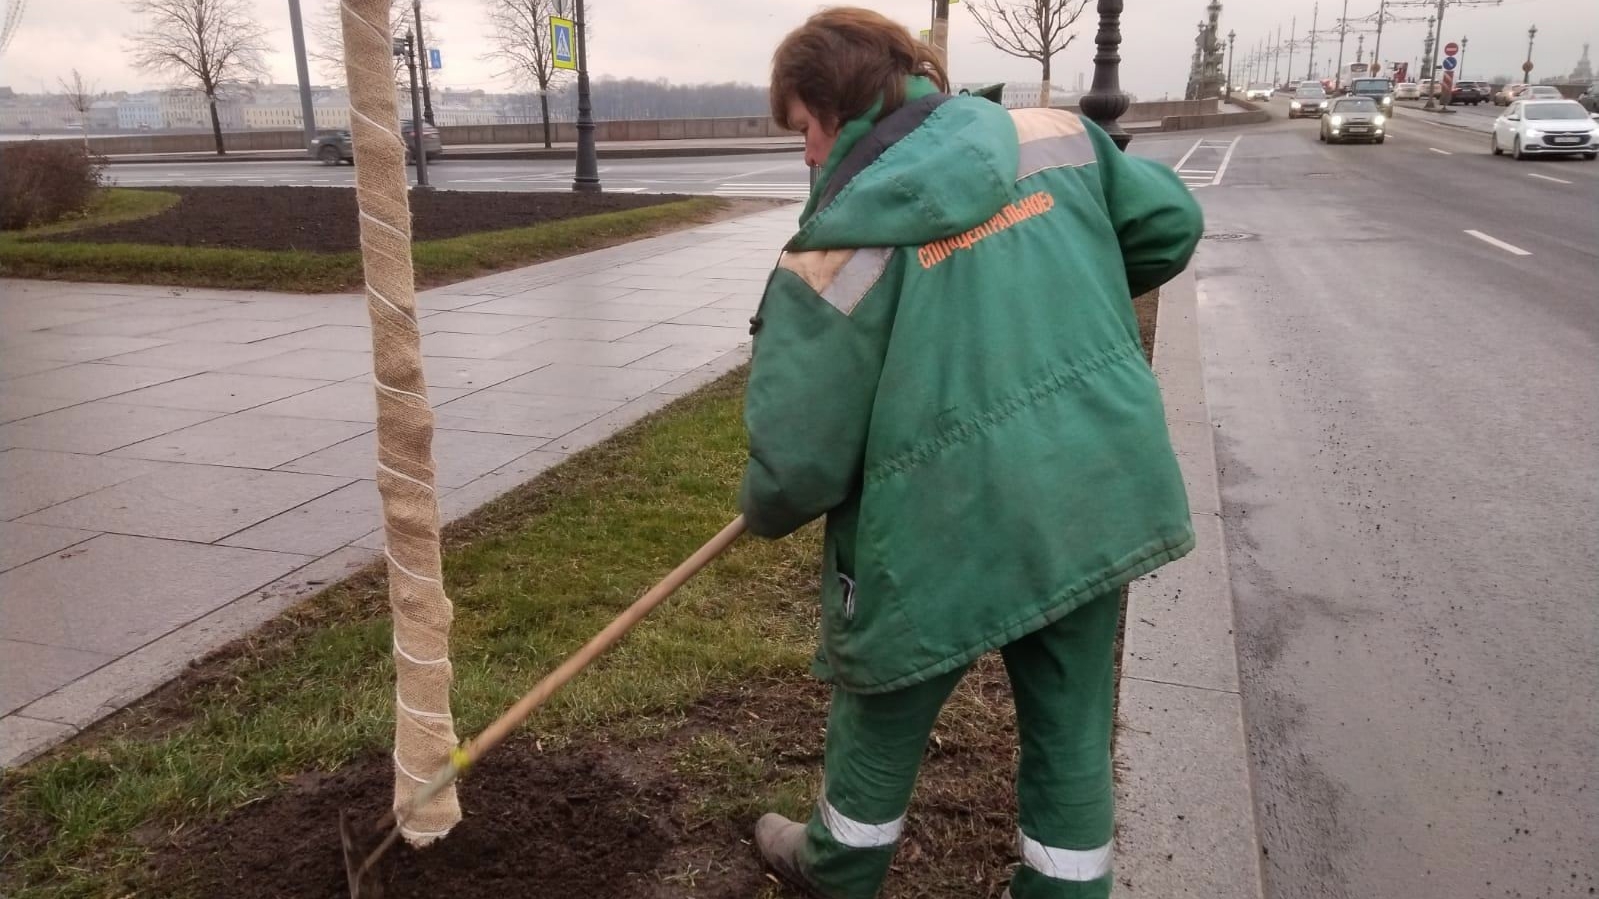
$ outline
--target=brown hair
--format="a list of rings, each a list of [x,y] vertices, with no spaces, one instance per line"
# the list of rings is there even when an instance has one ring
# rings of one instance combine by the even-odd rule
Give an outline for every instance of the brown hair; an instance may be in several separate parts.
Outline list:
[[[789,129],[788,106],[790,99],[797,96],[824,125],[834,128],[865,114],[881,95],[880,117],[897,110],[905,102],[906,78],[915,75],[927,76],[943,91],[949,90],[948,77],[931,47],[913,38],[905,28],[871,9],[842,7],[818,12],[784,39],[774,54],[770,94],[772,116],[779,125]]]

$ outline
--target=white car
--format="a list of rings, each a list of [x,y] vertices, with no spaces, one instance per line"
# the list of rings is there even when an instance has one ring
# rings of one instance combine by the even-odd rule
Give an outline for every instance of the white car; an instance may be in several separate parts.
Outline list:
[[[1270,84],[1262,83],[1252,83],[1248,87],[1245,93],[1245,99],[1250,101],[1257,100],[1261,100],[1270,101],[1274,90]]]
[[[1569,100],[1517,100],[1495,121],[1491,141],[1493,155],[1501,155],[1508,151],[1518,160],[1534,155],[1567,154],[1580,154],[1590,161],[1599,158],[1599,125],[1579,103]]]
[[[1395,100],[1419,100],[1421,97],[1421,92],[1420,85],[1415,82],[1403,82],[1395,85],[1394,90],[1394,96]]]
[[[1565,98],[1558,88],[1547,85],[1535,85],[1525,89],[1520,99],[1529,100],[1560,100]]]

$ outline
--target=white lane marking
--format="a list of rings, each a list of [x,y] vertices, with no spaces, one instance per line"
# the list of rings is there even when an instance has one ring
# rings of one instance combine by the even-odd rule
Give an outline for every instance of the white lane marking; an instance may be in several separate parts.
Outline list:
[[[1540,179],[1557,183],[1571,185],[1573,182],[1550,176],[1537,173],[1527,173],[1529,177],[1538,178]]]
[[[736,183],[721,183],[713,190],[716,196],[768,197],[786,199],[804,200],[810,197],[810,187],[804,183],[785,182],[779,183],[740,182]]]
[[[1191,168],[1184,171],[1185,174],[1189,173],[1196,174],[1214,175],[1217,170],[1213,169],[1203,169]]]
[[[1183,169],[1191,156],[1200,149],[1205,144],[1205,140],[1199,140],[1182,156],[1173,168],[1179,171]]]
[[[1465,233],[1496,247],[1518,256],[1531,256],[1530,252],[1476,230],[1466,229]]]
[[[1427,148],[1432,152],[1447,156],[1453,154],[1452,152],[1438,148],[1432,147]]]
[[[1241,136],[1234,138],[1228,147],[1213,181],[1212,185],[1219,185],[1225,174],[1235,150],[1241,140]]]

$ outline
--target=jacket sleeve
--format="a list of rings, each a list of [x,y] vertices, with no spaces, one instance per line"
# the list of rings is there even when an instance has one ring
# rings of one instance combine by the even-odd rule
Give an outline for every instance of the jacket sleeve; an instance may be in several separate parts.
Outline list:
[[[866,442],[886,345],[885,306],[889,305],[885,289],[873,289],[892,255],[890,250],[844,250],[788,255],[768,283],[757,318],[753,362],[746,397],[745,421],[749,437],[749,457],[739,501],[752,533],[773,539],[785,536],[844,502],[860,481]]]
[[[1188,189],[1170,168],[1154,161],[1125,154],[1095,125],[1087,123],[1094,138],[1108,211],[1122,250],[1131,295],[1136,297],[1169,281],[1187,266],[1203,230],[1203,215]]]

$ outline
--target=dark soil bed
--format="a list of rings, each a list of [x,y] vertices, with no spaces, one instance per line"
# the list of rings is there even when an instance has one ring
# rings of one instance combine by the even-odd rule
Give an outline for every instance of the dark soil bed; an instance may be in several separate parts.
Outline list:
[[[261,187],[179,187],[159,189],[182,197],[170,210],[151,217],[54,236],[48,240],[99,243],[125,243],[263,250],[347,251],[360,249],[355,190],[347,188],[265,186]],[[570,218],[650,206],[684,199],[675,195],[435,191],[411,193],[414,240],[431,240],[529,226]]]
[[[447,838],[423,850],[396,845],[378,869],[382,899],[533,896],[620,899],[752,899],[775,887],[760,865],[750,837],[759,808],[729,816],[717,810],[737,801],[719,769],[684,763],[698,738],[724,739],[755,757],[769,780],[812,773],[820,765],[827,696],[824,686],[795,680],[707,698],[696,705],[672,731],[647,739],[593,741],[545,751],[534,738],[521,738],[492,753],[460,783],[464,819]],[[348,809],[358,839],[376,845],[375,822],[387,807],[394,775],[386,755],[355,761],[330,774],[304,774],[273,796],[245,805],[219,822],[173,835],[147,835],[154,856],[139,895],[227,896],[231,899],[304,899],[347,895],[337,816]],[[946,714],[928,756],[896,868],[884,895],[900,899],[997,895],[1008,880],[1013,826],[1010,702],[1001,667],[986,664],[973,671],[960,691],[968,700],[964,713]]]

